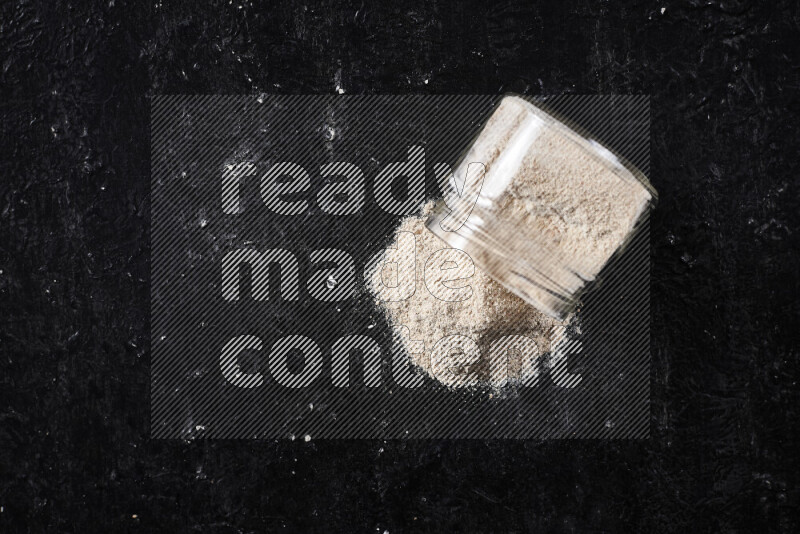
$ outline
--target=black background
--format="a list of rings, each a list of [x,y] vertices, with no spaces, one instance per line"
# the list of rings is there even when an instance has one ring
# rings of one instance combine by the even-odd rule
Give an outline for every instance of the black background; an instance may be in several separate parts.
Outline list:
[[[112,0],[89,7],[77,2],[5,2],[0,9],[2,144],[0,199],[0,507],[0,530],[5,532],[180,531],[227,532],[318,529],[354,532],[434,530],[493,531],[791,532],[797,530],[798,480],[798,257],[797,124],[800,71],[799,9],[794,2],[552,2],[548,6],[485,2],[469,4],[343,4],[252,6],[247,3],[163,5]],[[348,93],[647,93],[652,95],[652,180],[661,197],[652,219],[652,438],[646,441],[461,441],[161,442],[148,439],[149,95],[165,93],[334,93],[337,81]]]

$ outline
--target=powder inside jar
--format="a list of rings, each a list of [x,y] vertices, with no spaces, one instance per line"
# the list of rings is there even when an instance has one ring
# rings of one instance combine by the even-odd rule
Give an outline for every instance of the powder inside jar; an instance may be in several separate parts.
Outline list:
[[[445,189],[446,210],[438,210],[428,225],[429,229],[452,246],[465,250],[483,270],[526,301],[552,316],[565,317],[587,282],[593,281],[616,251],[620,250],[631,236],[638,221],[652,201],[654,192],[643,175],[627,168],[607,149],[582,137],[523,99],[505,96],[449,180],[451,186]],[[457,230],[443,226],[448,211],[466,219]],[[481,163],[485,170],[482,180],[467,172],[472,163]],[[469,176],[462,195],[457,188],[452,186],[455,176]]]

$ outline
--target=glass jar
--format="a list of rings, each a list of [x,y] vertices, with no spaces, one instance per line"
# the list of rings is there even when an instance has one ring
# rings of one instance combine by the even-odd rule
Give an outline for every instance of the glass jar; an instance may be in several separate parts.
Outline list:
[[[630,240],[636,226],[656,200],[656,193],[643,173],[598,143],[585,138],[527,100],[516,96],[502,98],[478,136],[452,172],[447,166],[436,166],[437,179],[443,186],[443,196],[426,222],[427,228],[453,248],[465,251],[477,266],[512,292],[550,316],[563,319],[573,310],[582,292],[614,255],[619,253]]]

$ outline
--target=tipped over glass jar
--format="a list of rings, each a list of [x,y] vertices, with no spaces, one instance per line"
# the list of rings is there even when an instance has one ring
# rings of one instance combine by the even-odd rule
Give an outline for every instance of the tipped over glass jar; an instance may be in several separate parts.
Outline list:
[[[452,171],[446,166],[437,166],[436,175],[443,187],[443,196],[426,223],[426,227],[450,246],[465,251],[479,268],[524,300],[550,316],[562,319],[573,311],[582,293],[614,255],[625,248],[640,221],[655,203],[656,193],[643,173],[598,143],[584,137],[529,101],[517,96],[505,96],[500,101],[476,139]]]

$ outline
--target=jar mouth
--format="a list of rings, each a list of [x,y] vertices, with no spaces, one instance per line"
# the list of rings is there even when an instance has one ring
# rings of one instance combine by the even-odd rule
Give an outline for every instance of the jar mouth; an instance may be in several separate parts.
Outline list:
[[[546,314],[559,320],[564,320],[577,306],[579,293],[593,277],[577,271],[544,244],[527,239],[522,239],[508,228],[503,228],[502,223],[487,217],[481,217],[481,210],[478,206],[459,228],[446,230],[443,222],[449,213],[447,206],[443,200],[439,200],[426,222],[426,228],[452,248],[458,249],[469,255],[475,265],[493,279],[526,302]]]

